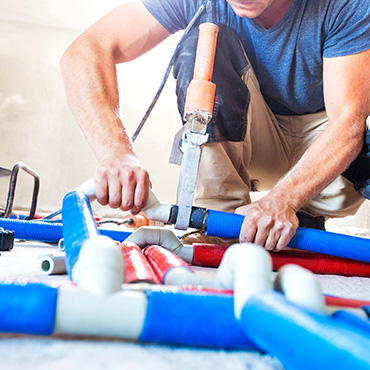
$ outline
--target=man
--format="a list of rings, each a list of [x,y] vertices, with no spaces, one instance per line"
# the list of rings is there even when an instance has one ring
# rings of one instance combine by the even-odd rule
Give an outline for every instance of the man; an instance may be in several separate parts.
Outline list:
[[[228,37],[236,39],[245,60],[244,68],[235,71],[246,88],[244,112],[237,137],[233,136],[233,128],[223,111],[229,109],[233,113],[233,101],[229,105],[228,98],[235,89],[224,92],[216,80],[221,103],[219,116],[224,116],[226,133],[219,135],[217,125],[210,123],[211,141],[204,147],[198,180],[196,205],[237,212],[246,215],[239,240],[254,242],[270,250],[279,250],[286,246],[298,227],[297,212],[301,209],[315,216],[339,217],[355,213],[363,201],[350,182],[340,175],[359,154],[363,146],[366,120],[370,111],[370,3],[358,0],[214,0],[208,5],[212,8],[197,23],[206,21],[212,13],[212,21],[221,25],[220,35],[224,35],[221,48],[228,48]],[[61,63],[69,105],[99,161],[95,175],[96,193],[99,202],[137,214],[145,204],[150,182],[148,174],[135,154],[120,117],[115,65],[135,59],[155,46],[177,30],[185,28],[204,0],[133,0],[123,4],[108,14],[77,38],[64,54]],[[178,96],[183,91],[184,59],[188,50],[185,44],[182,55],[180,50],[174,72],[178,80]],[[249,191],[252,182],[260,190],[271,189],[265,197],[250,204]],[[234,66],[234,49],[220,53],[218,44],[214,73],[217,74],[218,56],[228,55],[230,64]]]

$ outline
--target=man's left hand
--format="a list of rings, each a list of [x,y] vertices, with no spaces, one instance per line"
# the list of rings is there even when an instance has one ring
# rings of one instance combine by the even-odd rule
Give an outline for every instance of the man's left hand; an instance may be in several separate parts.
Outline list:
[[[271,250],[279,251],[283,249],[289,242],[296,232],[299,223],[296,215],[296,211],[285,202],[272,196],[267,196],[255,202],[248,205],[242,206],[236,209],[235,213],[245,215],[245,219],[242,226],[239,238],[240,242],[251,242],[263,246],[266,250],[273,251]]]

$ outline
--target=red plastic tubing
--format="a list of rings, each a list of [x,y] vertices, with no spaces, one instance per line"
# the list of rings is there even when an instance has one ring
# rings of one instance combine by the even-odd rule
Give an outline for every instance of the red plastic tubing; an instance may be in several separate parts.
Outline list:
[[[155,245],[151,245],[144,249],[144,254],[158,278],[161,283],[163,283],[165,275],[169,270],[175,267],[185,267],[190,268],[188,264],[179,257],[170,251],[160,246]]]
[[[343,258],[325,255],[317,253],[293,250],[284,250],[280,252],[271,252],[274,271],[287,264],[296,264],[318,274],[333,274],[347,276],[370,277],[370,264],[365,262],[351,260]],[[212,267],[218,267],[225,251],[229,247],[224,245],[206,244],[194,243],[194,252],[193,265],[197,266]]]
[[[132,283],[141,282],[147,282],[157,284],[159,284],[158,278],[147,260],[144,256],[140,248],[135,244],[131,242],[124,242],[119,245],[123,258],[124,264],[124,283],[128,284]]]

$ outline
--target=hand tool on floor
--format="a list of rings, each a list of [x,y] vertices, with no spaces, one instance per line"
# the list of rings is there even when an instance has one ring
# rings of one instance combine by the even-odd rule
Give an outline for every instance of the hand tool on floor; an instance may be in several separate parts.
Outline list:
[[[34,183],[32,199],[29,215],[24,219],[28,220],[32,220],[34,218],[36,210],[40,183],[40,178],[37,172],[22,162],[18,162],[14,165],[12,170],[4,167],[0,167],[0,177],[10,177],[8,195],[6,203],[6,207],[4,211],[0,211],[0,217],[9,218],[12,213],[13,205],[15,197],[15,192],[18,178],[18,174],[20,170],[22,170],[30,175],[34,178]]]
[[[194,195],[195,187],[197,179],[202,147],[208,140],[208,135],[206,132],[206,127],[212,117],[216,86],[211,80],[212,78],[217,38],[219,28],[215,24],[209,23],[204,23],[199,26],[199,33],[193,78],[188,87],[184,110],[185,130],[184,136],[182,142],[182,149],[183,153],[178,188],[178,212],[175,227],[176,229],[185,230],[189,227]]]

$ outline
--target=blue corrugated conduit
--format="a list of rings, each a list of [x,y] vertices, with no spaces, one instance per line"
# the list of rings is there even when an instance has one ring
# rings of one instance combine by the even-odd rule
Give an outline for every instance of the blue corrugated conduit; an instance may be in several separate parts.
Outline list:
[[[0,218],[0,227],[5,228],[3,229],[14,231],[15,238],[20,239],[28,240],[49,242],[53,242],[57,243],[62,237],[62,228],[61,224],[50,223],[46,222],[39,222],[20,220]]]
[[[41,335],[49,335],[53,333],[55,317],[57,297],[57,289],[40,284],[0,284],[0,332],[9,333],[17,333]]]
[[[287,301],[280,293],[273,291],[264,291],[254,296],[248,300],[241,313],[241,323],[250,339],[262,350],[276,357],[284,364],[284,368],[288,369],[313,370],[342,369],[361,370],[370,369],[370,338],[364,334],[363,330],[356,329],[354,325],[346,325],[342,320],[338,320],[334,317],[307,311],[300,307]],[[296,339],[292,344],[292,338]]]
[[[70,274],[74,265],[77,260],[82,246],[87,240],[96,238],[100,235],[96,225],[88,197],[83,192],[77,191],[72,191],[65,196],[63,200],[62,212],[63,220],[63,236],[66,255],[66,265],[67,273]]]
[[[368,239],[346,235],[333,233],[319,230],[309,229],[299,227],[296,233],[288,245],[288,247],[350,259],[366,262],[370,262],[370,240]],[[208,210],[208,214],[206,235],[228,238],[238,238],[244,218],[244,216],[225,212]]]
[[[233,309],[234,305],[234,300],[232,295],[223,295],[188,292],[171,292],[148,290],[148,304],[144,326],[139,339],[141,342],[162,343],[203,347],[230,349],[256,350],[255,346],[249,339],[243,330],[238,324],[235,318]]]
[[[338,310],[331,316],[334,318],[339,322],[340,322],[344,325],[348,325],[349,327],[353,327],[357,331],[363,332],[363,334],[370,338],[370,321],[354,315],[347,311],[343,310]]]
[[[30,221],[10,219],[0,218],[0,227],[5,228],[3,229],[14,231],[15,238],[19,239],[57,243],[63,237],[62,226],[61,224],[38,221]],[[133,233],[115,230],[104,229],[98,228],[101,235],[107,236],[114,240],[122,242]]]

